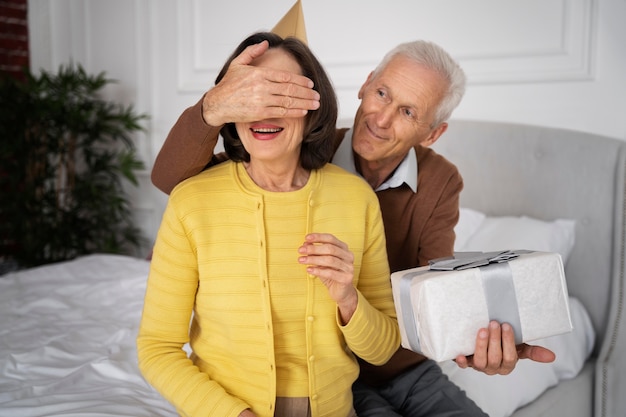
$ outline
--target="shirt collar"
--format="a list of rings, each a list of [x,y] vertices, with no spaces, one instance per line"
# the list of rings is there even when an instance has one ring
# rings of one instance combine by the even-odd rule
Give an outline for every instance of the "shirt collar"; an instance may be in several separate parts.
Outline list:
[[[387,189],[400,187],[404,182],[411,188],[414,193],[417,192],[418,176],[418,166],[416,154],[414,148],[411,149],[390,177],[378,187],[375,191],[381,191]],[[333,158],[332,162],[337,165],[352,173],[360,176],[356,170],[355,166],[354,155],[352,149],[352,128],[346,134]]]

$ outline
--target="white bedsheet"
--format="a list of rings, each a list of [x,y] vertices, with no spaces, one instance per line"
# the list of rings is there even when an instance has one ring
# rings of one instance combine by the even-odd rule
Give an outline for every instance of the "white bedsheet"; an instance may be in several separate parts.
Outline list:
[[[0,276],[0,417],[66,416],[177,416],[174,408],[143,380],[137,367],[135,339],[141,312],[149,263],[140,259],[111,255],[92,255],[73,261],[50,265]]]

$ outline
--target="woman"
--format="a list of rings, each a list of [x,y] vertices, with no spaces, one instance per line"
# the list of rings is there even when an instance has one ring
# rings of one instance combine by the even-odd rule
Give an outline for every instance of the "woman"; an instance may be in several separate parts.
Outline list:
[[[249,46],[269,41],[269,50],[253,61],[253,65],[296,72],[312,79],[321,97],[319,109],[299,118],[272,119],[223,127],[224,146],[229,159],[179,184],[171,193],[154,248],[138,340],[139,365],[146,379],[185,416],[353,416],[351,387],[359,371],[353,353],[374,364],[384,364],[398,347],[400,340],[391,293],[383,227],[376,196],[365,182],[329,163],[337,114],[336,99],[329,79],[309,49],[296,38],[283,39],[271,33],[258,33],[246,39],[227,61],[216,82],[221,80],[233,59]],[[193,352],[188,358],[182,347],[188,342]]]

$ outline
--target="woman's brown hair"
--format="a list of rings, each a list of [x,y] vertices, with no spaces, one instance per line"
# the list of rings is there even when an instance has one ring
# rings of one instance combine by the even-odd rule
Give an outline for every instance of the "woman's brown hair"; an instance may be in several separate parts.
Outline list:
[[[300,163],[304,169],[310,170],[320,168],[330,161],[334,152],[334,142],[338,109],[336,97],[331,81],[320,63],[306,44],[296,38],[288,37],[284,39],[272,32],[259,32],[248,37],[240,44],[226,62],[216,79],[216,85],[222,80],[231,62],[249,46],[265,41],[269,41],[269,48],[280,48],[290,54],[297,62],[302,70],[302,74],[314,82],[314,88],[320,95],[320,106],[317,110],[309,111],[305,117],[302,146],[300,156]],[[227,123],[220,132],[224,140],[224,148],[230,159],[238,162],[250,160],[250,156],[244,147],[237,133],[234,123]]]

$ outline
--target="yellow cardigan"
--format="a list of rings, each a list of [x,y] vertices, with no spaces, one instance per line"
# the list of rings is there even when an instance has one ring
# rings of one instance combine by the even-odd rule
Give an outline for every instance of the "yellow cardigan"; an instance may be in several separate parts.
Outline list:
[[[148,381],[185,416],[235,416],[248,407],[259,416],[273,416],[276,393],[276,369],[271,309],[269,289],[267,233],[289,232],[264,229],[264,191],[252,192],[241,180],[247,175],[241,164],[227,161],[181,183],[171,194],[156,240],[137,343],[140,369]],[[352,405],[351,386],[358,374],[358,366],[351,352],[374,364],[384,364],[398,348],[400,341],[391,292],[383,226],[376,195],[364,181],[329,163],[324,168],[312,172],[306,187],[308,193],[307,232],[332,233],[347,244],[355,256],[354,275],[359,297],[357,310],[346,327],[340,324],[336,305],[319,279],[306,274],[305,266],[301,266],[307,289],[303,322],[305,329],[310,402],[313,416],[346,416]],[[188,341],[194,353],[189,359],[182,348]],[[298,255],[294,247],[294,263]]]

